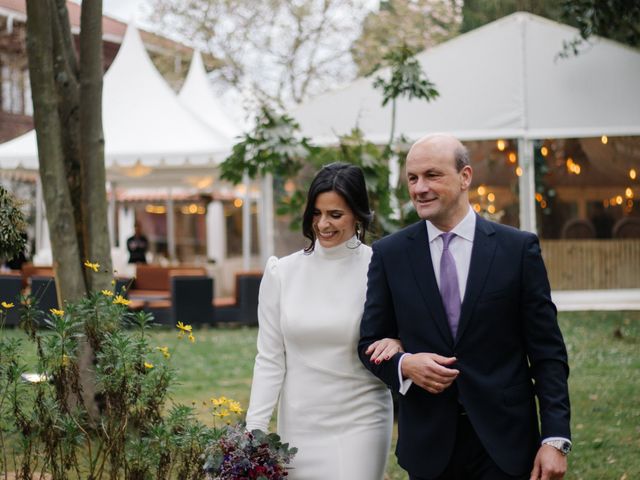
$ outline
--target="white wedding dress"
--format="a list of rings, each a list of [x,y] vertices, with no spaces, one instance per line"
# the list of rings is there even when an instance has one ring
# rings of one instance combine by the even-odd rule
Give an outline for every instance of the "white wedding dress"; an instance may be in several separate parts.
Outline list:
[[[365,298],[367,270],[371,255],[371,248],[362,244],[355,248],[353,239],[336,247],[324,248],[317,242],[313,253],[305,254],[301,251],[280,259],[272,257],[268,261],[260,288],[258,313],[259,317],[258,352],[255,363],[250,402],[246,418],[248,430],[259,429],[266,431],[274,408],[278,402],[277,430],[283,441],[298,448],[288,478],[295,480],[378,480],[383,478],[390,445],[392,426],[392,402],[389,390],[361,364],[356,349]]]

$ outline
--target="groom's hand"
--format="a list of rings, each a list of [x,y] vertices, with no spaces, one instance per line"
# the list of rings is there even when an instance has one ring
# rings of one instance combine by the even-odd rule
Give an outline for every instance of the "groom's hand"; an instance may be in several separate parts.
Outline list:
[[[459,374],[459,370],[450,367],[458,360],[454,357],[445,357],[432,353],[419,353],[405,356],[402,360],[402,377],[411,379],[413,383],[433,394],[439,394],[451,385]]]
[[[567,460],[566,456],[561,454],[558,450],[551,446],[547,445],[542,445],[539,449],[534,461],[534,466],[530,476],[530,480],[558,480],[563,479],[567,469]]]

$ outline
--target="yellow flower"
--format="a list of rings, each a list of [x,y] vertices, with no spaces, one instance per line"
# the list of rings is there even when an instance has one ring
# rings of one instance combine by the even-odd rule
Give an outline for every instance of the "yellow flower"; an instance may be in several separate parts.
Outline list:
[[[213,415],[220,418],[223,418],[230,415],[229,411],[225,409],[224,409],[213,413]]]
[[[180,332],[189,332],[189,334],[192,330],[192,326],[190,325],[186,325],[179,321],[175,327],[182,331]]]
[[[244,411],[243,410],[239,402],[235,401],[229,401],[229,405],[228,407],[231,412],[235,414],[240,414]]]
[[[221,406],[227,404],[229,401],[229,399],[224,396],[222,396],[218,398],[211,398],[211,402],[214,406],[215,407]]]
[[[86,267],[93,270],[94,272],[98,272],[100,265],[99,263],[93,263],[88,260],[85,260],[84,265]]]
[[[13,308],[14,307],[14,303],[3,301],[2,301],[0,305],[4,308],[7,309]]]
[[[148,362],[144,362],[144,366],[146,369],[150,369],[154,368],[154,365]]]
[[[114,295],[112,291],[110,290],[108,290],[104,289],[106,290],[101,290],[101,292],[104,296],[111,297]]]
[[[157,351],[158,350],[163,354],[164,358],[170,358],[170,355],[168,347],[164,346],[165,347],[156,347]]]
[[[188,338],[191,343],[195,343],[195,336],[191,333],[190,333]]]
[[[111,285],[114,286],[116,285],[116,281],[114,278],[111,282]]]
[[[121,295],[117,295],[113,301],[113,304],[118,304],[126,306],[130,304],[131,302],[132,301],[128,300]]]
[[[60,317],[64,315],[64,311],[59,309],[53,308],[51,308],[50,311],[50,313],[56,316]]]

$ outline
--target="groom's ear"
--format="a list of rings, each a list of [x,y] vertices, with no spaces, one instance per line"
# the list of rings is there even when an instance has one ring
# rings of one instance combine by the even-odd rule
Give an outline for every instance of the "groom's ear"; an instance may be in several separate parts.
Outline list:
[[[459,173],[461,180],[461,191],[467,191],[470,187],[472,179],[472,166],[466,165],[461,169]]]

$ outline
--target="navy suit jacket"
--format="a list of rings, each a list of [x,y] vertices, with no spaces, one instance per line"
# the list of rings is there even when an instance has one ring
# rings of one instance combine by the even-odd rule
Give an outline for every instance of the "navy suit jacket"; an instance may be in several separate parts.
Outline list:
[[[461,372],[453,385],[440,394],[434,395],[413,384],[405,396],[399,395],[398,441],[396,452],[400,465],[412,475],[429,478],[439,475],[448,463],[454,445],[459,403],[463,405],[475,430],[488,453],[500,468],[510,475],[523,475],[530,470],[541,438],[556,436],[570,438],[570,410],[567,380],[569,372],[566,349],[557,321],[556,309],[551,300],[550,288],[537,237],[533,234],[488,221],[478,215],[466,289],[456,339],[451,333],[434,274],[425,222],[421,221],[374,243],[368,275],[368,287],[359,343],[359,354],[363,364],[395,391],[399,390],[398,372],[399,354],[379,365],[372,364],[363,351],[375,340],[386,337],[399,338],[408,353],[430,352],[458,359],[455,367]]]

